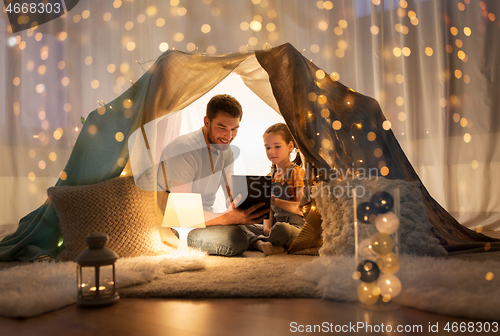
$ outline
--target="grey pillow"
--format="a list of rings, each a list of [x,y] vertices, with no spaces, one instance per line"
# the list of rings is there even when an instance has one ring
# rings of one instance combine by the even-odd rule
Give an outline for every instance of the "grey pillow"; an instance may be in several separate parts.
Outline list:
[[[430,235],[431,224],[426,213],[418,181],[412,182],[401,180],[390,180],[382,177],[377,179],[366,179],[348,178],[342,181],[333,181],[317,187],[315,195],[316,204],[321,213],[323,220],[323,247],[319,250],[320,255],[345,255],[354,254],[354,217],[352,193],[354,188],[359,187],[358,194],[365,190],[366,194],[384,190],[392,190],[398,186],[400,197],[400,231],[401,253],[416,255],[424,255],[440,257],[448,255],[446,251],[439,243],[438,239]],[[373,231],[376,232],[375,225],[371,225]],[[350,193],[346,192],[349,188]]]

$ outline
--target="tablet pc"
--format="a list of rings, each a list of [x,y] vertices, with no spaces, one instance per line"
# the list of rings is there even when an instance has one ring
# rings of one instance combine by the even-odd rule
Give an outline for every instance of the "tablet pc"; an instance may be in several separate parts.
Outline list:
[[[270,209],[271,193],[271,176],[243,175],[232,175],[232,188],[231,192],[233,197],[236,198],[240,194],[242,195],[242,199],[236,206],[241,209],[246,209],[258,203],[263,202],[266,204],[258,209]],[[269,219],[269,213],[267,213],[265,219]]]

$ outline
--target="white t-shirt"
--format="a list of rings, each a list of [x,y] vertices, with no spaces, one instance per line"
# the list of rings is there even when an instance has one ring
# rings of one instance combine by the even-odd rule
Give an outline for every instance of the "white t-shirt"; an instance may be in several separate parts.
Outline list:
[[[219,150],[211,146],[211,152],[215,173],[212,173],[208,148],[205,141],[201,127],[199,130],[180,136],[167,145],[163,151],[161,157],[161,161],[165,162],[167,178],[170,190],[172,181],[192,184],[192,192],[201,194],[203,206],[205,211],[211,211],[219,187],[224,185],[222,172],[226,174],[234,172],[234,161],[233,152],[229,145],[226,150]],[[158,171],[158,184],[161,189],[165,191],[165,184],[161,165]]]

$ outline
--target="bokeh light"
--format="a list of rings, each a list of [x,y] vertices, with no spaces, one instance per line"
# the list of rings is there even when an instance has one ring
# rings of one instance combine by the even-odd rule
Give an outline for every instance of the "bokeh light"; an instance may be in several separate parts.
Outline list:
[[[121,132],[117,132],[115,135],[115,137],[116,141],[121,142],[124,140],[124,134]]]
[[[214,55],[217,51],[216,47],[212,45],[211,45],[207,47],[207,54],[212,55]]]
[[[335,130],[340,130],[342,126],[342,124],[339,120],[335,120],[332,124],[332,128]]]
[[[122,63],[120,66],[120,72],[123,74],[128,72],[130,67],[128,63]]]
[[[67,173],[63,171],[62,170],[59,174],[59,178],[62,180],[66,180],[67,178]]]
[[[315,74],[317,79],[323,79],[325,76],[325,72],[323,70],[319,69],[320,70],[317,70]]]
[[[41,94],[41,93],[45,92],[45,86],[42,82],[41,84],[37,84],[35,87],[35,90],[36,92]]]
[[[165,19],[161,18],[158,18],[156,21],[156,26],[159,27],[163,27],[165,24]]]
[[[261,22],[257,21],[256,22],[255,20],[250,22],[250,29],[252,29],[254,31],[259,31],[261,30],[262,26]]]
[[[128,49],[126,50],[132,51],[136,48],[136,44],[133,42],[128,42],[126,48]]]
[[[174,39],[176,42],[180,42],[184,40],[184,34],[180,33],[176,33],[175,35],[174,33]]]
[[[404,105],[404,101],[405,101],[403,97],[399,96],[396,99],[396,105],[398,106],[402,106]]]
[[[201,31],[206,34],[210,32],[211,30],[211,29],[210,25],[206,24],[204,24],[203,26],[202,24]]]
[[[53,135],[56,140],[58,140],[63,136],[64,132],[65,131],[61,128],[57,128],[54,132]]]
[[[159,49],[162,53],[163,52],[167,51],[169,48],[169,47],[168,43],[164,42],[162,42],[161,44],[160,42]]]
[[[97,132],[97,127],[94,125],[90,125],[87,130],[88,130],[88,133],[92,135],[95,135]]]
[[[124,27],[126,30],[130,30],[133,29],[134,25],[135,24],[131,21],[129,21],[125,23]]]
[[[152,5],[147,8],[146,12],[148,16],[152,16],[156,15],[157,11],[158,11],[156,6],[155,6]]]

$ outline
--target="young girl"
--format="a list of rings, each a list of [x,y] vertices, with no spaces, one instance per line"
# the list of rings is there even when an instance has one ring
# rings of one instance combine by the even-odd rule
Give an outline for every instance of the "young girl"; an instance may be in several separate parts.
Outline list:
[[[277,253],[282,249],[287,249],[298,235],[304,223],[304,219],[298,206],[303,195],[304,184],[303,180],[304,174],[304,169],[300,167],[301,161],[299,153],[292,163],[290,160],[290,154],[295,147],[292,136],[286,124],[279,123],[269,127],[264,133],[263,138],[267,156],[272,164],[271,173],[267,175],[272,177],[272,195],[270,220],[264,220],[264,224],[246,225],[242,226],[249,240],[249,246],[262,252],[266,255]]]

